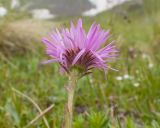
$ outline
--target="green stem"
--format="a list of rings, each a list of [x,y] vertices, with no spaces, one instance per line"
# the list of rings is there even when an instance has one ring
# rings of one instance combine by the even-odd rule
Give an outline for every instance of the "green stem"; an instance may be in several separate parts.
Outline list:
[[[66,88],[68,96],[68,101],[66,105],[65,112],[65,113],[64,128],[72,128],[73,113],[73,109],[74,97],[75,87],[77,83],[77,78],[75,74],[73,72],[71,75],[70,73],[69,80],[69,84]]]

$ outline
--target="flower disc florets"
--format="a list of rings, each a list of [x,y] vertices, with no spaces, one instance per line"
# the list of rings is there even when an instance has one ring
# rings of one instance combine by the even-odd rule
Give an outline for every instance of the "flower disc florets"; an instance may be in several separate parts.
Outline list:
[[[82,22],[81,18],[78,22],[76,27],[74,26],[72,22],[71,23],[71,28],[69,29],[62,29],[61,31],[57,30],[57,28],[55,32],[51,34],[49,38],[45,38],[44,37],[43,42],[46,46],[46,50],[47,54],[53,59],[44,62],[42,63],[58,62],[61,66],[61,70],[67,72],[68,74],[71,70],[76,69],[82,74],[86,74],[90,73],[91,69],[96,68],[107,70],[108,69],[107,62],[112,59],[116,57],[117,49],[116,51],[115,47],[112,42],[102,48],[100,48],[103,43],[105,43],[109,36],[109,31],[107,31],[101,30],[100,25],[94,24],[93,23],[88,33],[86,34],[82,26]]]

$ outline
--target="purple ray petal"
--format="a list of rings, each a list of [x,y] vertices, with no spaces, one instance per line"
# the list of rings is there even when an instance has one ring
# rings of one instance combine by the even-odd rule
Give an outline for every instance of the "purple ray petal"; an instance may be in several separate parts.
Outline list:
[[[82,26],[82,19],[79,19],[77,24],[77,28],[81,28]]]
[[[72,64],[72,65],[76,64],[76,63],[85,51],[85,49],[82,49],[76,56],[73,61]]]
[[[58,61],[57,59],[52,59],[50,60],[49,60],[41,62],[41,64],[46,64],[55,62],[59,62]]]

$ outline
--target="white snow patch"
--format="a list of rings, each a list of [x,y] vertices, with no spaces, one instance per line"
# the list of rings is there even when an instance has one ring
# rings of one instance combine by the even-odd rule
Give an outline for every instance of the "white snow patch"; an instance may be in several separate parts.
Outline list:
[[[18,0],[12,0],[11,3],[11,7],[12,9],[20,7],[20,1]]]
[[[127,1],[131,1],[129,0],[90,0],[88,1],[97,7],[95,8],[93,8],[89,10],[82,13],[83,16],[94,16],[101,12],[106,11],[104,10],[108,10],[114,7],[123,3]]]
[[[8,12],[6,8],[2,7],[0,7],[0,17],[2,17],[6,15],[7,13]]]
[[[52,14],[51,15],[50,10],[44,8],[42,9],[35,9],[31,11],[32,15],[33,18],[38,19],[44,20],[51,19],[55,17],[56,16]]]

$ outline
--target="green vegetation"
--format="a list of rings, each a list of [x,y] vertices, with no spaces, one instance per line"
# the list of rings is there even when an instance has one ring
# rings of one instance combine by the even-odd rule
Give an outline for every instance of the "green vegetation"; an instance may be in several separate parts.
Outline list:
[[[109,40],[116,39],[116,44],[120,52],[119,58],[115,62],[111,64],[112,67],[119,70],[118,72],[109,70],[108,74],[106,75],[102,72],[95,70],[92,75],[83,78],[79,81],[75,97],[74,122],[73,124],[74,128],[155,128],[160,128],[160,50],[160,11],[157,9],[155,13],[150,13],[152,8],[156,6],[150,7],[146,6],[135,10],[130,10],[127,4],[122,7],[119,7],[109,12],[105,12],[95,17],[89,18],[83,18],[85,28],[88,29],[92,22],[95,21],[101,24],[102,28],[110,29],[112,34]],[[40,65],[40,61],[47,59],[46,55],[44,53],[44,48],[38,43],[33,42],[37,48],[32,52],[24,52],[23,54],[13,53],[9,56],[4,56],[0,61],[0,127],[3,128],[15,128],[13,127],[21,128],[27,125],[30,121],[36,117],[39,113],[32,103],[25,98],[17,94],[13,89],[14,88],[22,92],[33,99],[38,104],[43,111],[52,104],[55,104],[54,108],[48,113],[45,116],[48,121],[51,128],[59,128],[63,120],[64,106],[66,99],[66,93],[64,88],[67,78],[59,73],[59,66],[56,64]],[[41,118],[32,127],[46,128],[45,124]],[[67,19],[63,24],[68,26],[69,23]],[[119,13],[122,8],[124,13]],[[4,39],[0,36],[0,41]],[[0,55],[4,52],[0,51]],[[154,1],[153,3],[150,5],[154,5]]]

